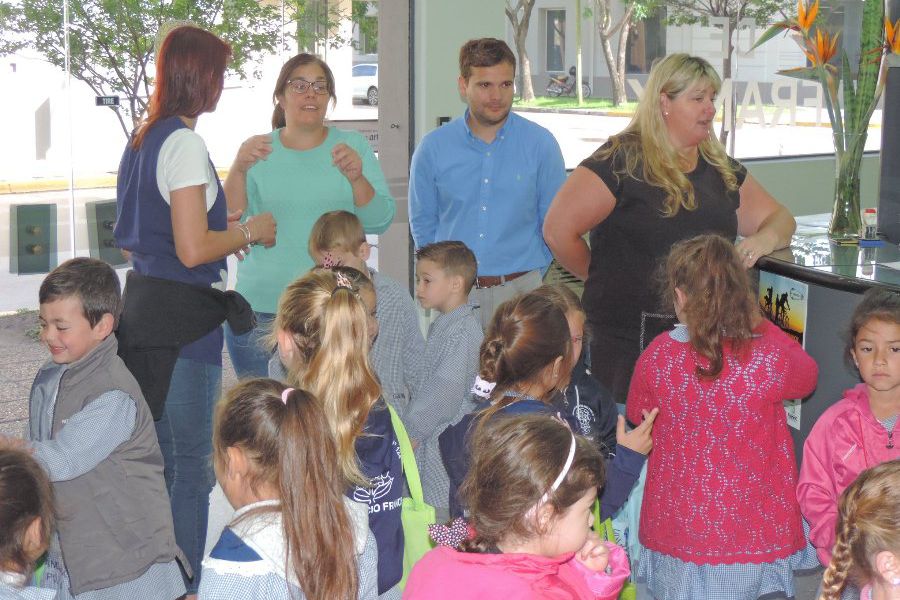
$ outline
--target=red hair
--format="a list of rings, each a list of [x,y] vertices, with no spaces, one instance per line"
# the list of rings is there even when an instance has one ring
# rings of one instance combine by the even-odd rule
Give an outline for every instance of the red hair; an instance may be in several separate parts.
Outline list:
[[[230,45],[208,31],[192,26],[181,26],[169,31],[157,52],[155,88],[150,97],[147,117],[135,133],[132,144],[135,149],[139,148],[147,131],[158,121],[173,116],[195,117],[214,108],[221,94],[226,66],[232,53]]]

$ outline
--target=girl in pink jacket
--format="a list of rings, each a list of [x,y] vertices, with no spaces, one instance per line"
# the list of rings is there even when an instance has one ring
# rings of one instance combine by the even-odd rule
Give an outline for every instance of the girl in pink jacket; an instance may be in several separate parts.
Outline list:
[[[864,471],[841,495],[837,526],[837,536],[830,565],[824,574],[821,600],[839,600],[849,579],[862,589],[860,600],[900,600],[900,461],[894,460]]]
[[[404,599],[453,600],[499,599],[536,600],[615,600],[630,572],[627,559],[621,547],[601,541],[591,530],[593,505],[603,480],[603,460],[590,440],[574,434],[562,421],[545,415],[531,414],[511,417],[499,416],[473,424],[472,465],[460,492],[471,513],[468,526],[459,518],[449,527],[435,527],[432,534],[440,546],[427,553],[413,568],[405,590]]]
[[[828,565],[835,542],[835,528],[838,516],[838,498],[863,470],[900,457],[900,439],[895,440],[894,431],[900,409],[900,295],[881,289],[873,288],[866,293],[851,318],[848,352],[864,382],[845,392],[843,399],[827,409],[814,425],[805,443],[797,493],[802,512],[810,526],[810,538],[823,565]]]

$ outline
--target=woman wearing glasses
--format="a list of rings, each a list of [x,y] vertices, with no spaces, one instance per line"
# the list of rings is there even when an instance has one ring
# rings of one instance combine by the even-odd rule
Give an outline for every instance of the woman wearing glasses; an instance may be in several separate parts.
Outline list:
[[[304,53],[295,56],[285,63],[280,72],[273,95],[275,106],[272,118],[273,133],[251,137],[241,145],[224,185],[229,211],[242,211],[249,216],[271,211],[280,228],[277,245],[269,248],[254,248],[238,266],[236,290],[250,301],[257,318],[257,328],[239,337],[226,328],[226,342],[238,377],[266,376],[269,355],[263,342],[268,324],[274,316],[279,296],[288,284],[314,265],[306,247],[312,226],[323,213],[341,209],[353,212],[359,217],[367,233],[382,233],[387,229],[395,214],[395,202],[389,193],[383,173],[366,139],[357,132],[339,130],[324,123],[328,105],[336,100],[334,77],[328,65],[316,56]]]

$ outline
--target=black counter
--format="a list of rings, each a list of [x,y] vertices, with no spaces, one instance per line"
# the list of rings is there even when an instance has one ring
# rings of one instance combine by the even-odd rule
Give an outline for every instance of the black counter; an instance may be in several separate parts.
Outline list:
[[[858,374],[846,357],[847,333],[851,316],[863,293],[872,286],[882,286],[900,292],[900,250],[897,245],[886,243],[879,247],[840,246],[830,241],[827,236],[828,214],[797,218],[798,228],[790,247],[759,259],[757,266],[759,276],[766,272],[784,276],[806,284],[808,288],[804,342],[805,349],[816,361],[819,367],[819,379],[816,391],[801,403],[800,428],[791,430],[795,443],[798,460],[802,453],[802,445],[812,426],[823,412],[842,397],[842,392],[860,382]]]
[[[840,246],[830,241],[827,236],[828,214],[797,218],[798,226],[790,247],[761,258],[758,262],[758,267],[763,270],[853,293],[862,293],[874,285],[886,287],[900,292],[900,249],[897,245],[886,242],[878,247]]]

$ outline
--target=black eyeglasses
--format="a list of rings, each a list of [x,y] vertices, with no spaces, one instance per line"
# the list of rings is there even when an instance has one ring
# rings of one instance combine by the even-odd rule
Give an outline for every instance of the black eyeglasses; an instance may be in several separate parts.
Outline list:
[[[306,93],[311,86],[316,94],[320,95],[324,95],[329,93],[327,81],[319,81],[311,82],[301,78],[287,80],[287,85],[294,93],[301,94]]]

